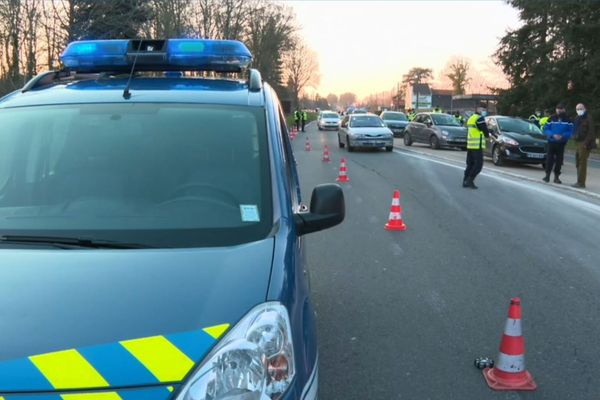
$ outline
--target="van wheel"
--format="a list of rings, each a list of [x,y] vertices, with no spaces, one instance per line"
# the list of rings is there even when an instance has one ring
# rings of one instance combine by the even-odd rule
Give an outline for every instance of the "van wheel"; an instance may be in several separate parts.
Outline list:
[[[385,150],[388,152],[391,152],[393,150],[393,146],[386,146]]]

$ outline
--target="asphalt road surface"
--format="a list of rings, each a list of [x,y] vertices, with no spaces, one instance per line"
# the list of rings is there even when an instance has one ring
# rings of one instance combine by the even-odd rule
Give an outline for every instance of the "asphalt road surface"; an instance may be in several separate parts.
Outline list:
[[[350,183],[343,184],[347,215],[344,224],[326,231],[307,236],[307,250],[311,273],[312,291],[318,314],[320,358],[320,399],[534,399],[600,399],[600,205],[596,199],[547,185],[513,178],[487,170],[477,180],[480,190],[462,189],[462,166],[398,149],[393,152],[359,151],[352,153],[337,148],[337,132],[318,132],[313,123],[293,143],[306,202],[314,185],[336,181],[341,156],[347,158]],[[496,358],[511,296],[522,298],[527,367],[539,385],[536,392],[492,392],[472,362],[478,355]],[[393,190],[400,189],[406,232],[385,232]],[[330,145],[332,163],[320,161],[324,144]],[[314,150],[304,151],[305,137],[309,137]]]

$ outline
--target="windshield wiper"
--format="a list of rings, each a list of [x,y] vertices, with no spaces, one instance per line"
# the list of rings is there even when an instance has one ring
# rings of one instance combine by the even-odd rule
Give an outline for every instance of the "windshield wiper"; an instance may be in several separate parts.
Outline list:
[[[46,244],[63,248],[78,248],[101,249],[135,249],[152,248],[152,246],[142,244],[121,242],[115,241],[94,239],[74,237],[37,236],[15,235],[4,235],[0,237],[0,243],[42,244]]]

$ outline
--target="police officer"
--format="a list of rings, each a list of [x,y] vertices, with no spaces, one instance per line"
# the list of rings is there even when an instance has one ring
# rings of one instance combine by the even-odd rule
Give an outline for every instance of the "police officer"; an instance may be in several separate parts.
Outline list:
[[[528,120],[533,123],[537,126],[540,127],[540,119],[542,115],[541,116],[541,111],[538,109],[536,109],[535,113],[529,116]]]
[[[302,131],[303,132],[305,132],[305,125],[307,121],[308,116],[306,111],[304,111],[301,113]]]
[[[548,142],[548,146],[544,181],[549,182],[551,172],[554,170],[554,183],[561,184],[559,177],[561,173],[561,168],[563,163],[565,146],[573,132],[573,125],[569,117],[567,116],[565,106],[559,103],[556,107],[556,114],[552,115],[549,122],[544,122],[543,132],[547,136]],[[539,124],[542,125],[542,119]]]
[[[301,114],[299,109],[297,109],[294,113],[294,120],[296,128],[296,131],[299,131],[300,129],[300,124]]]
[[[539,125],[540,129],[544,130],[544,126],[550,121],[551,117],[549,110],[545,109],[544,111],[544,115],[539,121]]]
[[[489,136],[489,132],[484,118],[487,114],[485,107],[478,107],[475,113],[473,113],[467,122],[468,133],[467,140],[467,151],[466,168],[464,172],[463,187],[466,188],[477,189],[474,180],[481,171],[483,167],[483,154],[486,144],[486,140]]]
[[[464,119],[462,115],[457,111],[455,111],[454,116],[454,117],[456,120],[461,126],[464,125]]]

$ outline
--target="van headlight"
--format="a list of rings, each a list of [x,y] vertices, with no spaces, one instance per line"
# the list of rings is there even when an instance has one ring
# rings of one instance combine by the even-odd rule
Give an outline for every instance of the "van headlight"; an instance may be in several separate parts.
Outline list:
[[[289,387],[295,375],[293,345],[288,312],[284,306],[274,301],[257,306],[244,317],[217,345],[187,381],[176,400],[270,400],[279,399]]]

